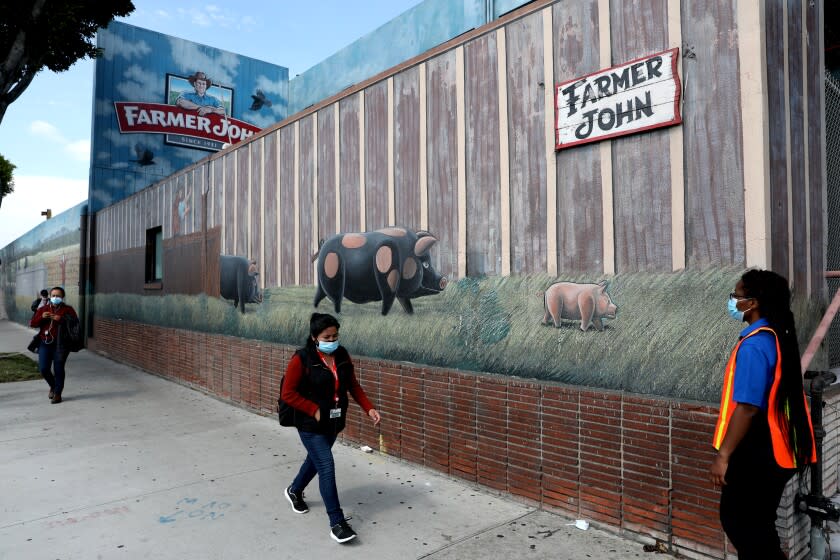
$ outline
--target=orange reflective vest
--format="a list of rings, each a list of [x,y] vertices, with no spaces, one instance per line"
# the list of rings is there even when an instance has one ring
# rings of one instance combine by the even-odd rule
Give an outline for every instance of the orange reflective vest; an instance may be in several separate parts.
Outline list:
[[[797,468],[794,451],[787,446],[782,428],[786,423],[781,423],[776,410],[777,393],[782,375],[781,354],[777,335],[770,327],[760,327],[741,339],[733,350],[726,367],[724,378],[719,415],[714,434],[713,444],[715,449],[720,449],[731,417],[737,404],[733,399],[734,387],[734,378],[737,352],[742,342],[751,336],[761,331],[767,331],[773,334],[776,344],[777,357],[773,384],[770,391],[767,414],[775,460],[781,468]],[[810,415],[807,415],[812,447],[810,463],[816,462],[816,448]],[[803,390],[803,399],[805,403],[805,411],[809,410],[807,401]]]

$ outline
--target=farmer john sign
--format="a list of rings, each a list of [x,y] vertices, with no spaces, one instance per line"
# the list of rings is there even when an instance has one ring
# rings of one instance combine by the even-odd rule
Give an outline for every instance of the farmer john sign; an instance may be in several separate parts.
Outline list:
[[[230,117],[233,100],[233,89],[212,83],[204,72],[196,71],[191,76],[185,77],[167,74],[165,95],[167,103],[133,102],[116,101],[115,106],[120,133],[144,133],[163,134],[167,144],[213,151],[221,150],[224,144],[232,144],[248,138],[261,130],[255,125]]]
[[[679,111],[680,85],[677,67],[679,49],[675,48],[556,85],[555,95],[556,135],[556,150],[578,145],[681,123],[681,116]]]

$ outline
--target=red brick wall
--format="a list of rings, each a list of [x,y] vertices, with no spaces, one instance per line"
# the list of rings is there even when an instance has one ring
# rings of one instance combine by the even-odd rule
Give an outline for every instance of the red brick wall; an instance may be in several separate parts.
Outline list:
[[[723,558],[726,541],[718,520],[718,491],[708,482],[707,467],[712,458],[711,437],[718,408],[706,404],[614,392],[403,363],[354,357],[358,378],[384,418],[377,429],[353,406],[343,437],[386,453],[526,500],[545,509],[596,522],[602,527],[660,540],[686,556]],[[274,414],[280,379],[295,347],[115,320],[97,319],[88,349],[266,414]],[[802,515],[792,515],[793,490],[789,489],[780,509],[780,532],[790,548],[797,551],[807,539],[807,523],[802,527]]]

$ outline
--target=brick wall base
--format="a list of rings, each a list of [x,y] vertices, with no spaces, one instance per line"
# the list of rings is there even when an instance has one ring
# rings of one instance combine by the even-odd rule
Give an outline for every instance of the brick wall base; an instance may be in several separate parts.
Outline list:
[[[693,558],[735,558],[718,521],[718,491],[708,481],[707,468],[714,454],[710,444],[718,407],[707,404],[432,367],[417,364],[353,357],[358,378],[384,418],[377,429],[353,405],[343,437],[348,441],[368,445],[379,451],[518,498],[545,509],[594,522],[597,526],[645,541],[664,543],[670,550]],[[295,349],[290,346],[109,319],[96,319],[89,349],[122,362],[209,393],[262,414],[275,414],[280,378]],[[779,532],[793,559],[806,557],[809,524],[807,518],[793,510],[796,479],[785,492],[779,512]],[[826,442],[826,456],[836,457],[836,429],[831,429]],[[836,489],[836,472],[825,473],[827,491]]]

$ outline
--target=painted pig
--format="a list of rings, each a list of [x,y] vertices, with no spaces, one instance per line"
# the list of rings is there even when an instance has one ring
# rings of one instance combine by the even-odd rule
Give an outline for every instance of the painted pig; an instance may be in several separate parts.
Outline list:
[[[245,314],[245,303],[262,303],[262,296],[258,287],[256,275],[249,273],[249,261],[243,256],[220,255],[219,267],[220,271],[220,297],[234,301],[234,307],[239,306],[241,312]]]
[[[603,281],[597,284],[584,284],[568,282],[560,282],[552,284],[544,293],[544,299],[545,313],[542,321],[542,325],[549,325],[549,316],[553,321],[555,327],[560,328],[562,319],[572,319],[581,321],[580,327],[582,331],[587,331],[591,325],[599,331],[603,330],[602,318],[615,319],[617,308],[606,291],[607,283]]]
[[[356,304],[382,300],[381,314],[386,316],[396,298],[407,314],[414,313],[410,299],[441,292],[447,284],[447,279],[433,269],[430,262],[429,250],[438,240],[426,231],[413,232],[404,228],[394,227],[366,233],[352,233],[338,234],[326,240],[317,253],[317,274],[318,284],[314,300],[315,308],[327,296],[334,304],[336,313],[340,313],[341,303],[343,297]]]

